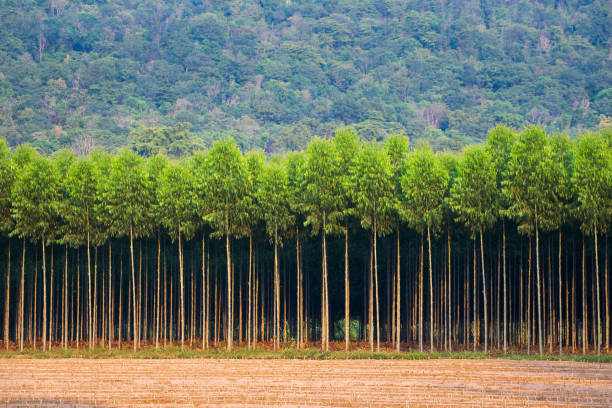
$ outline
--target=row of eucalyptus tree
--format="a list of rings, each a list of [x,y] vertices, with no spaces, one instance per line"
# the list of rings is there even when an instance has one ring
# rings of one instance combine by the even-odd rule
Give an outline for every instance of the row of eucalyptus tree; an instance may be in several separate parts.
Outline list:
[[[162,155],[143,159],[127,149],[111,155],[99,150],[84,159],[64,150],[49,158],[24,145],[12,151],[0,141],[0,226],[5,244],[3,342],[7,349],[13,344],[21,350],[28,341],[44,350],[55,344],[121,347],[121,342],[155,344],[179,341],[182,348],[199,337],[203,348],[223,342],[230,351],[235,340],[254,348],[258,341],[272,341],[275,350],[292,340],[299,349],[312,340],[328,351],[331,340],[343,338],[346,351],[352,337],[379,351],[382,341],[398,350],[429,342],[429,349],[478,346],[483,341],[485,353],[493,342],[505,352],[509,346],[530,349],[536,338],[540,354],[546,341],[560,350],[581,340],[584,353],[589,345],[589,327],[598,353],[604,336],[609,351],[608,231],[612,218],[612,131],[586,132],[574,140],[564,135],[549,135],[539,126],[528,127],[519,132],[501,125],[492,130],[485,144],[470,146],[461,153],[434,153],[427,144],[411,147],[404,136],[391,136],[383,143],[363,143],[351,128],[339,129],[332,140],[315,139],[306,151],[268,158],[260,151],[242,154],[232,139],[217,142],[210,150],[171,160]],[[600,235],[605,234],[604,284],[600,285]],[[21,248],[19,275],[12,274],[11,253]],[[582,262],[582,280],[575,280],[577,258]],[[543,259],[542,233],[545,237],[548,260]],[[582,300],[582,313],[576,313],[576,298]],[[428,292],[423,291],[425,260]],[[602,336],[601,314],[605,311],[605,330]],[[581,242],[583,252],[576,254],[576,243]],[[551,250],[556,250],[557,262],[552,262]]]

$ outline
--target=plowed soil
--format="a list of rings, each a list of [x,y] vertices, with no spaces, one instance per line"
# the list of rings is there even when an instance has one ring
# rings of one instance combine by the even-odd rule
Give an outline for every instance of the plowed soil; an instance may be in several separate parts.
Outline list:
[[[0,363],[0,405],[17,406],[148,406],[155,405],[178,406],[290,406],[294,407],[347,406],[374,407],[405,406],[612,406],[612,365],[565,362],[488,360],[430,360],[412,361],[356,360],[306,361],[290,360],[142,360],[120,359],[97,360],[67,359],[48,360],[2,359]]]

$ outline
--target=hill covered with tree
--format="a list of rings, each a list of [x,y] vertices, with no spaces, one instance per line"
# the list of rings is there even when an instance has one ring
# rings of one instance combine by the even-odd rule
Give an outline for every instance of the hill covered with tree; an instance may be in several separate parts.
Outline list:
[[[233,134],[243,151],[259,147],[269,152],[303,149],[314,136],[329,136],[343,124],[352,124],[364,140],[382,140],[389,133],[403,133],[414,139],[428,139],[435,149],[457,149],[466,144],[482,140],[497,122],[520,128],[528,123],[540,123],[553,132],[566,131],[572,135],[608,120],[612,113],[612,14],[609,1],[424,0],[303,0],[163,1],[141,0],[92,1],[0,1],[0,136],[14,146],[27,142],[48,153],[67,146],[86,154],[96,145],[111,150],[128,144],[144,154],[160,151],[182,156],[194,146],[205,146],[228,133]]]

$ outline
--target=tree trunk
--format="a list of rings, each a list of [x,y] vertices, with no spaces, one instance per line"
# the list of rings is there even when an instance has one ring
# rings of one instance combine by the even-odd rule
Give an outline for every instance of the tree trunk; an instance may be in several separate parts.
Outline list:
[[[481,226],[480,231],[480,236],[481,258],[481,268],[483,287],[484,313],[484,329],[485,353],[489,352],[488,351],[488,317],[487,298],[486,285],[484,263],[483,236],[483,231]]]
[[[583,335],[582,339],[583,347],[583,354],[586,354],[588,342],[587,318],[586,293],[586,284],[585,269],[586,247],[584,232],[582,235],[582,294],[583,312],[582,317]]]
[[[226,250],[227,272],[227,304],[228,313],[227,324],[227,350],[230,351],[232,350],[233,336],[233,324],[232,307],[231,309],[232,301],[232,288],[231,261],[230,244],[229,233],[230,232],[226,231]],[[226,226],[228,221],[228,217],[226,214]]]
[[[419,262],[420,262],[419,277],[419,295],[418,293],[419,301],[419,344],[420,352],[423,353],[423,255],[424,239],[421,233],[421,242]]]
[[[90,246],[90,242],[89,221],[87,221],[87,260],[88,282],[88,331],[89,349],[92,350],[93,348],[93,343],[92,320],[92,301],[91,297],[92,293],[91,288],[91,265]]]
[[[373,240],[371,234],[370,243],[370,263],[369,286],[368,307],[369,325],[369,329],[368,334],[370,345],[370,351],[373,352],[374,350],[374,304],[374,291],[373,287],[374,277],[373,251]]]
[[[178,239],[179,261],[179,274],[180,284],[180,313],[181,339],[181,350],[185,349],[184,348],[184,341],[185,321],[184,298],[184,266],[182,249],[181,230],[180,224],[178,227]]]
[[[328,292],[327,258],[326,233],[325,231],[326,223],[326,215],[324,211],[323,216],[322,243],[323,253],[323,266],[322,299],[322,351],[329,351],[329,320],[328,322],[329,315]]]
[[[598,234],[597,225],[595,222],[594,229],[594,237],[595,259],[595,266],[596,286],[597,298],[596,296],[597,312],[597,351],[598,355],[601,355],[601,333],[602,335],[601,326],[601,320],[600,313],[601,315],[600,298],[599,271],[598,254]]]
[[[528,264],[527,294],[527,351],[528,355],[530,354],[531,344],[531,281],[532,259],[532,246],[531,235],[529,238]]]
[[[158,229],[157,240],[158,245],[157,252],[157,274],[156,297],[156,311],[155,316],[156,314],[155,341],[155,346],[157,350],[159,347],[159,343],[160,321],[160,286],[161,264],[161,239],[160,232]]]
[[[374,280],[375,288],[376,310],[376,330],[377,342],[376,349],[378,353],[380,350],[380,337],[379,300],[378,282],[377,253],[377,221],[374,217],[374,238],[373,236],[374,242],[374,274],[375,282]]]
[[[401,286],[400,281],[401,283],[400,262],[400,237],[399,224],[397,230],[397,242],[396,240],[397,248],[397,259],[396,272],[397,276],[396,281],[396,340],[396,352],[400,352],[401,330],[401,320],[400,316],[401,306],[400,299],[401,289],[400,291]]]
[[[279,348],[280,338],[280,288],[279,282],[278,251],[278,238],[277,229],[275,226],[274,237],[274,295],[274,306],[273,310],[274,316],[274,349],[276,352]]]
[[[136,286],[135,273],[134,262],[133,239],[133,227],[130,223],[130,260],[131,264],[132,292],[133,324],[133,331],[132,335],[133,339],[133,350],[137,352],[137,341],[136,336],[138,332],[137,314],[136,295]]]
[[[348,352],[350,347],[350,296],[349,275],[348,252],[348,220],[345,226],[345,254],[344,252],[345,270],[345,351]]]
[[[11,252],[10,239],[9,237],[8,245],[7,268],[6,282],[5,289],[5,299],[4,322],[4,342],[7,352],[9,348],[9,323],[10,301],[10,279],[11,263],[10,265],[11,257]]]
[[[535,223],[536,241],[536,264],[537,286],[538,312],[538,334],[539,352],[541,356],[543,353],[542,328],[541,300],[540,277],[539,250],[539,235],[537,219],[537,208],[536,211],[536,219]]]
[[[604,275],[605,295],[605,302],[606,324],[605,333],[606,343],[606,349],[609,353],[610,349],[610,324],[609,303],[610,303],[609,299],[608,268],[608,249],[609,251],[608,242],[608,235],[606,235],[606,242],[605,249],[606,247],[605,258]]]
[[[559,314],[558,319],[559,323],[558,328],[559,352],[561,356],[563,353],[563,318],[562,311],[563,313],[562,302],[562,283],[563,285],[562,276],[562,247],[561,249],[562,241],[562,233],[561,228],[559,228],[558,235],[558,268],[559,286],[558,290],[559,294]]]
[[[506,263],[506,239],[505,220],[502,220],[502,251],[503,273],[503,349],[504,353],[507,353],[507,300]]]
[[[64,286],[63,309],[63,346],[66,350],[68,346],[68,277],[67,279],[68,273],[68,246],[69,245],[65,244],[65,257],[64,280]]]
[[[448,329],[447,328],[448,344],[448,351],[452,353],[452,313],[451,298],[452,300],[451,291],[452,286],[451,263],[451,242],[450,231],[447,231],[447,236],[448,258],[448,287],[447,291],[448,295],[448,319],[447,323]]]
[[[429,272],[429,278],[430,300],[430,353],[434,352],[434,320],[433,297],[434,296],[433,289],[433,274],[431,254],[431,250],[430,227],[428,223],[427,225],[428,254]]]

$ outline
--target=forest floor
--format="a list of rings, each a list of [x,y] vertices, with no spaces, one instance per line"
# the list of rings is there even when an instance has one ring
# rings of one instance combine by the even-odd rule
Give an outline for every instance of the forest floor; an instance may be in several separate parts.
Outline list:
[[[571,354],[571,348],[564,348],[564,352],[561,356],[555,347],[552,354],[546,346],[543,355],[538,355],[537,346],[533,346],[529,355],[526,349],[509,348],[508,354],[494,347],[490,348],[489,353],[455,348],[453,352],[438,351],[431,353],[426,350],[420,353],[416,344],[407,349],[403,343],[401,352],[396,352],[390,343],[381,343],[380,352],[370,352],[369,342],[352,342],[350,352],[344,352],[344,342],[330,342],[330,351],[324,353],[320,349],[320,343],[312,342],[305,348],[298,350],[294,344],[282,344],[280,351],[274,351],[272,343],[258,343],[256,349],[249,349],[243,345],[235,345],[233,351],[227,351],[223,342],[216,347],[211,343],[210,349],[204,351],[200,342],[191,343],[186,341],[183,349],[175,342],[164,347],[161,341],[158,349],[152,344],[142,344],[138,351],[133,351],[133,343],[123,342],[120,349],[118,343],[114,343],[111,350],[99,344],[90,351],[87,343],[81,342],[79,349],[74,342],[65,350],[60,343],[54,343],[53,349],[45,351],[40,350],[42,345],[39,340],[36,348],[31,344],[26,344],[26,348],[20,352],[12,342],[7,352],[4,344],[0,341],[0,358],[39,358],[46,359],[77,358],[106,359],[110,358],[137,359],[254,359],[349,360],[365,359],[392,360],[470,359],[542,360],[551,361],[566,361],[600,363],[612,363],[612,353],[602,348],[602,354],[598,356],[592,349],[584,355],[581,347],[576,348],[575,352]]]
[[[477,360],[453,359],[385,361],[379,360],[294,360],[180,359],[176,360],[142,359],[46,359],[13,358],[0,360],[0,403],[9,406],[143,406],[147,405],[188,406],[222,405],[227,406],[400,406],[610,406],[612,399],[612,365],[561,361],[502,360],[498,359]]]

